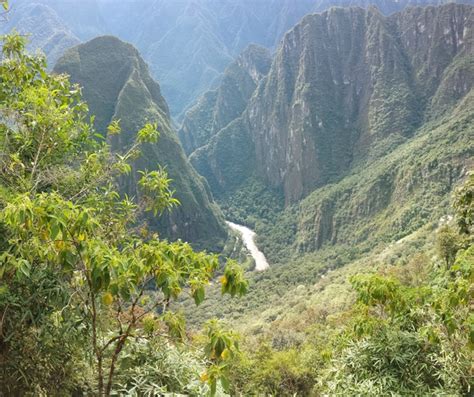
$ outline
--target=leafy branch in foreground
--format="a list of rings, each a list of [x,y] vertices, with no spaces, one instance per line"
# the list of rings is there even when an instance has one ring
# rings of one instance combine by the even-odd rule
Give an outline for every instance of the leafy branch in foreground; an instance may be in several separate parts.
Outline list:
[[[117,187],[117,177],[131,172],[130,161],[139,156],[142,143],[155,143],[159,136],[156,124],[147,124],[137,133],[136,140],[123,154],[113,153],[103,139],[98,138],[87,116],[87,107],[81,100],[80,89],[70,84],[67,77],[50,75],[45,70],[44,60],[24,53],[24,39],[18,36],[6,36],[4,42],[0,73],[0,231],[0,278],[3,286],[0,295],[0,345],[7,364],[2,364],[2,383],[8,393],[15,394],[29,392],[49,394],[65,388],[93,391],[102,396],[113,392],[121,355],[127,345],[140,340],[163,338],[175,341],[186,339],[184,322],[169,309],[169,302],[188,291],[197,305],[203,301],[206,288],[219,266],[218,256],[194,251],[188,243],[163,241],[153,234],[145,241],[133,232],[141,210],[152,211],[156,215],[178,204],[170,187],[171,182],[163,168],[142,173],[139,183],[142,195],[134,200],[121,197]],[[48,343],[64,331],[76,336],[76,342],[61,335],[65,352],[74,359],[68,374],[72,380],[57,378],[54,385],[48,383],[50,372],[59,371],[61,360],[54,361],[56,366],[43,366],[40,362],[52,362],[59,345]],[[228,287],[224,292],[241,295],[247,290],[247,283],[237,265],[231,262],[226,268]],[[37,291],[46,301],[37,309],[30,306],[37,303],[31,298],[33,283],[49,275],[57,290],[54,297],[44,289]],[[96,387],[91,386],[87,379],[76,379],[74,374],[82,366],[88,367],[96,379]],[[35,333],[40,328],[39,342],[34,352],[25,353],[29,335],[25,330]],[[120,121],[113,121],[108,128],[108,134],[120,134]],[[27,360],[32,361],[34,370],[25,372]]]

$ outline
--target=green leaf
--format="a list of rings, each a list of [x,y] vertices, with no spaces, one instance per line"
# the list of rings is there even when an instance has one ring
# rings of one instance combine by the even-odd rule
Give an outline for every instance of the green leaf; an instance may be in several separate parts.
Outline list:
[[[157,129],[157,125],[148,123],[137,133],[137,141],[140,143],[156,143],[159,137],[159,133]]]
[[[225,392],[229,392],[230,390],[230,384],[229,380],[226,376],[222,376],[220,379],[220,381]]]
[[[120,134],[121,131],[120,120],[112,120],[112,122],[108,125],[107,130],[108,135],[116,135]]]
[[[56,238],[58,235],[60,231],[60,230],[59,226],[57,222],[53,222],[51,226],[50,232],[50,236],[51,240],[56,240]]]
[[[210,392],[211,396],[215,396],[217,387],[217,383],[216,379],[212,379],[210,382]]]
[[[194,290],[193,297],[196,305],[198,305],[200,304],[204,301],[205,297],[205,292],[204,287],[197,288],[195,292]]]
[[[24,276],[28,278],[30,277],[31,265],[28,261],[24,259],[20,259],[18,262],[18,269]]]

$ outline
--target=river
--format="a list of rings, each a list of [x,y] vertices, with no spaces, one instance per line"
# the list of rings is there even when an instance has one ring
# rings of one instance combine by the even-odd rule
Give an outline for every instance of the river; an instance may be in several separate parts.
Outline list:
[[[253,258],[255,262],[255,271],[263,271],[269,268],[269,264],[264,255],[258,248],[255,242],[256,233],[252,230],[244,226],[236,224],[232,222],[226,221],[226,222],[231,229],[238,232],[242,237],[243,242],[246,247],[249,251]]]

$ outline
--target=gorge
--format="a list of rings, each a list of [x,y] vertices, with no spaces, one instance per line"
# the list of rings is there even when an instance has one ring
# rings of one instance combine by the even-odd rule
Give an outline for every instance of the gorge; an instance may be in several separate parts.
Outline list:
[[[268,396],[296,397],[471,396],[474,337],[474,0],[9,0],[0,2],[0,55],[0,396],[189,396],[193,397]]]

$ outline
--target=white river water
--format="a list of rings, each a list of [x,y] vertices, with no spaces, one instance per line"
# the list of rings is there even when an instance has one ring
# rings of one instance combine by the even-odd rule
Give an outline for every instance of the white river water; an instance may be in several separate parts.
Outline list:
[[[237,231],[242,237],[243,242],[246,247],[249,251],[253,258],[255,262],[255,271],[263,271],[269,268],[269,264],[264,255],[258,248],[255,242],[255,237],[256,233],[252,230],[244,226],[236,224],[232,222],[226,221],[226,222],[231,229]]]

